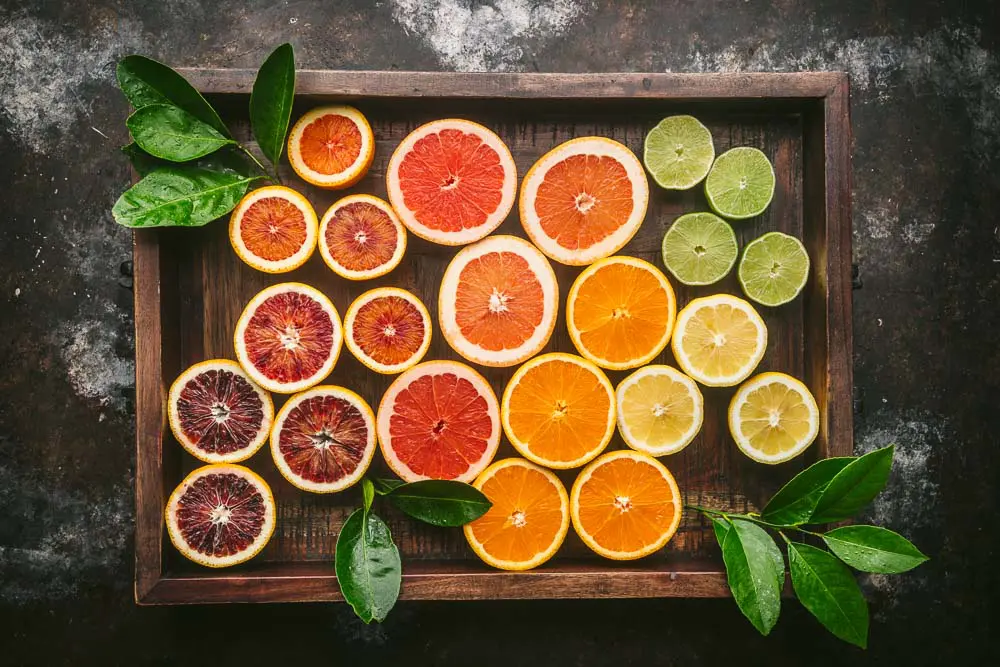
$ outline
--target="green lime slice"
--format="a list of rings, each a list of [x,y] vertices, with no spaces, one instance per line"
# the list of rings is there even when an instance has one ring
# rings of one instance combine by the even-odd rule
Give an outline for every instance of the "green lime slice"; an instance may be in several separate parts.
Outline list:
[[[684,215],[675,220],[664,236],[662,246],[663,260],[666,267],[677,280],[686,285],[707,285],[717,282],[727,275],[735,263],[738,255],[738,245],[734,231],[729,224],[712,213],[703,212]]]
[[[652,129],[645,139],[643,159],[645,166],[655,180],[662,188],[680,190],[692,188],[708,174],[715,156],[714,145],[710,131],[694,117],[687,115],[679,115],[665,118]]]
[[[761,214],[771,202],[775,187],[775,176],[773,168],[767,157],[759,149],[748,147],[738,147],[725,152],[716,159],[705,181],[705,193],[712,210],[724,217],[732,219],[747,219]]]
[[[802,243],[796,238],[780,232],[770,232],[749,243],[745,248],[738,270],[738,278],[746,295],[751,299],[765,306],[778,306],[793,300],[801,291],[807,282],[810,264],[809,256]]]

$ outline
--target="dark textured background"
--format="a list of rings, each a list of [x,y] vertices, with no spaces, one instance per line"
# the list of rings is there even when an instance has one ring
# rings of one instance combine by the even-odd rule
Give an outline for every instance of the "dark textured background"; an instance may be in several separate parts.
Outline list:
[[[994,0],[937,2],[909,0],[725,0],[625,2],[508,0],[264,1],[229,5],[193,0],[76,2],[3,0],[0,10],[0,556],[0,664],[224,664],[302,658],[323,664],[486,664],[717,665],[724,660],[747,664],[994,664],[1000,659],[990,619],[1000,587],[996,569],[1000,350],[997,302],[1000,265],[1000,4]],[[139,609],[132,602],[134,352],[131,293],[118,267],[131,256],[130,234],[114,224],[108,211],[129,177],[116,148],[126,142],[126,104],[114,86],[114,62],[125,53],[141,52],[175,65],[255,67],[276,43],[293,41],[300,67],[558,71],[742,71],[847,70],[852,76],[855,256],[864,285],[855,295],[856,448],[862,452],[895,441],[899,451],[891,484],[872,508],[872,519],[912,537],[933,560],[909,575],[863,579],[873,607],[871,647],[865,655],[828,637],[796,602],[788,603],[771,638],[759,638],[729,600],[500,603],[401,603],[382,627],[364,627],[343,604]]]

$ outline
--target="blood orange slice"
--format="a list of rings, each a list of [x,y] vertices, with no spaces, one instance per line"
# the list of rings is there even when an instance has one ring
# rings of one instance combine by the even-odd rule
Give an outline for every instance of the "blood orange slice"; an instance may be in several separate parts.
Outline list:
[[[215,464],[198,468],[187,476],[169,497],[165,512],[165,520],[170,540],[181,554],[199,564],[214,568],[231,566],[247,561],[261,551],[272,535],[275,524],[275,503],[271,490],[264,480],[244,466],[229,464]]]
[[[423,303],[413,294],[400,288],[382,287],[365,292],[355,300],[347,310],[344,321],[346,344],[353,355],[367,367],[381,374],[394,374],[407,370],[420,361],[428,350],[431,340],[431,323],[429,314]]]
[[[369,123],[362,113],[351,106],[328,106],[314,109],[303,115],[290,131],[288,143],[288,155],[291,166],[302,179],[316,186],[331,189],[339,189],[351,186],[363,177],[372,162],[374,151],[374,137]]]
[[[299,283],[281,283],[264,289],[249,302],[239,319],[234,335],[236,355],[241,365],[257,384],[275,393],[295,393],[317,384],[331,372],[339,355],[343,340],[343,330],[338,312],[328,298],[313,287]]]
[[[497,135],[482,125],[465,120],[447,119],[428,123],[411,132],[400,144],[391,157],[386,175],[389,200],[403,223],[408,229],[421,238],[444,245],[461,245],[481,239],[494,230],[509,214],[516,196],[516,168],[509,149]]]
[[[321,255],[326,263],[336,274],[351,280],[365,280],[381,276],[393,270],[401,262],[406,246],[406,232],[388,203],[374,196],[355,193],[336,202],[326,211],[320,224],[319,247]]]
[[[648,183],[642,164],[627,147],[613,140],[601,137],[581,137],[561,144],[542,156],[529,170],[522,183],[519,207],[521,222],[530,239],[550,258],[567,265],[586,265],[617,252],[630,240],[639,228],[646,212],[649,190]]]
[[[236,362],[223,359],[213,359],[196,364],[184,371],[171,386],[168,398],[168,412],[170,427],[176,439],[194,457],[209,463],[233,463],[245,460],[257,452],[267,439],[275,414],[270,395],[254,383]]]
[[[547,259],[529,242],[512,236],[499,235],[488,238],[462,250],[452,259],[442,279],[439,297],[439,317],[443,335],[454,350],[470,361],[487,366],[509,366],[517,364],[539,352],[548,342],[555,324],[558,307],[558,286],[555,274]]]
[[[370,465],[376,448],[375,433],[375,418],[369,405],[356,393],[341,387],[327,385],[316,387],[292,396],[279,411],[271,437],[271,452],[277,468],[290,483],[303,490],[318,493],[329,493],[343,490],[360,480]]]
[[[304,264],[312,254],[316,246],[318,225],[316,213],[306,198],[298,192],[284,186],[269,186],[254,190],[246,195],[235,208],[231,217],[229,232],[231,244],[239,257],[253,268],[269,273],[280,273],[290,271]]]
[[[404,480],[443,479],[471,482],[492,461],[499,443],[501,429],[498,404],[495,394],[485,378],[468,366],[454,361],[430,361],[418,365],[399,376],[386,391],[379,406],[377,425],[378,438],[384,456],[391,469]]]

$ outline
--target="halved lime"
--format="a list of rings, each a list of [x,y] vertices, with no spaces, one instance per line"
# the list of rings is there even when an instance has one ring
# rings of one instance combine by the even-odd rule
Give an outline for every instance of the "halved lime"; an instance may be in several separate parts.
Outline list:
[[[765,306],[778,306],[793,300],[801,291],[807,282],[810,264],[809,256],[802,243],[796,238],[780,232],[770,232],[754,240],[746,246],[738,270],[738,277],[745,293],[749,298]]]
[[[747,219],[761,214],[771,202],[775,187],[775,175],[772,165],[763,152],[753,147],[738,147],[725,152],[716,159],[705,181],[705,193],[712,210],[724,217],[732,219]]]
[[[734,231],[729,224],[712,213],[703,212],[686,214],[676,219],[664,236],[662,244],[663,261],[666,267],[675,278],[686,285],[708,285],[718,281],[727,275],[735,263],[738,255],[738,245]]]
[[[645,140],[643,160],[646,167],[657,183],[663,188],[679,190],[692,188],[708,174],[715,156],[714,145],[710,131],[694,117],[687,115],[679,115],[665,118],[650,131]]]

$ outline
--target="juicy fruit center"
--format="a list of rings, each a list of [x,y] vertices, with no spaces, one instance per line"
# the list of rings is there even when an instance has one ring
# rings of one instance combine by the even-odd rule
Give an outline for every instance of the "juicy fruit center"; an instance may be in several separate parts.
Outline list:
[[[575,200],[575,205],[578,211],[583,214],[587,214],[598,202],[595,198],[585,192],[578,194]]]
[[[513,526],[517,528],[522,528],[527,524],[527,520],[525,512],[521,510],[516,510],[510,514],[510,521]]]
[[[211,411],[212,416],[216,421],[217,423],[221,423],[227,420],[231,412],[228,406],[222,403],[217,403],[212,406]]]
[[[226,505],[220,505],[214,508],[213,508],[210,514],[210,520],[216,524],[224,524],[228,522],[231,516],[232,512]]]
[[[495,286],[490,295],[488,305],[490,312],[495,313],[505,312],[509,310],[507,303],[512,297],[509,295],[499,291]]]
[[[630,496],[619,495],[614,497],[613,506],[623,514],[629,511],[632,507],[632,502]]]
[[[283,333],[278,336],[282,346],[287,350],[296,350],[300,345],[301,336],[299,332],[293,325],[288,325]]]
[[[750,394],[739,415],[742,431],[756,448],[768,455],[774,455],[793,448],[810,434],[811,425],[809,408],[797,392],[779,383],[774,383],[760,388]]]
[[[311,436],[313,444],[317,449],[324,450],[335,444],[335,440],[333,436],[327,429],[324,429],[319,432]]]
[[[299,148],[303,161],[309,169],[324,175],[334,175],[345,171],[352,166],[360,154],[363,141],[361,132],[353,121],[341,115],[325,115],[305,126],[299,141]]]

